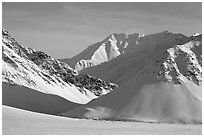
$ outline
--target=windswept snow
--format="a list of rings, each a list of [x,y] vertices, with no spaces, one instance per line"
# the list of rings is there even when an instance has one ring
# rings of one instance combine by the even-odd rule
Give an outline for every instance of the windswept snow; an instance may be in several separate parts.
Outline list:
[[[194,83],[188,81],[181,85],[177,85],[169,83],[154,82],[156,80],[150,77],[153,77],[150,68],[143,72],[142,76],[138,77],[134,77],[124,84],[119,87],[116,91],[108,94],[83,106],[80,107],[62,114],[63,116],[84,118],[97,119],[122,120],[148,121],[157,122],[167,122],[198,123],[202,123],[202,109],[201,92],[201,87],[196,86]]]
[[[4,106],[2,108],[2,115],[3,119],[2,124],[2,131],[3,135],[61,135],[75,135],[73,134],[82,135],[91,135],[89,134],[96,135],[143,135],[141,134],[148,135],[189,135],[187,134],[194,135],[202,135],[202,126],[198,125],[188,124],[190,125],[182,124],[161,124],[153,123],[131,122],[123,122],[101,121],[87,120],[67,118],[36,113],[31,112],[10,107]]]

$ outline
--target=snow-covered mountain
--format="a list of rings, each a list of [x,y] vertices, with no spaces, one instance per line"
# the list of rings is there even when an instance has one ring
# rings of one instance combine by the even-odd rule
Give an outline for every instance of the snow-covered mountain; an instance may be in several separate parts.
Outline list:
[[[130,34],[126,34],[120,33],[122,34],[114,33],[103,40],[95,44],[91,45],[86,49],[79,54],[70,59],[62,59],[60,60],[68,64],[74,68],[76,69],[74,70],[80,71],[85,68],[97,65],[110,60],[128,51],[132,50],[135,46],[139,44],[139,42],[144,35],[141,35],[137,33]]]
[[[180,45],[185,44],[189,42],[194,38],[192,37],[188,37],[184,35],[171,33],[167,31],[162,32],[154,34],[147,35],[141,38],[139,45],[135,46],[134,49],[131,50],[121,55],[114,59],[109,61],[102,64],[87,68],[84,69],[79,72],[88,74],[120,85],[121,84],[126,81],[131,77],[137,72],[139,73],[141,69],[149,64],[157,58],[162,53],[166,51],[167,49],[172,47],[176,45]]]
[[[187,39],[187,37],[181,34],[174,34],[167,31],[163,31],[165,32],[154,34],[146,35],[141,35],[137,33],[129,34],[118,34],[116,33],[109,36],[100,42],[97,43],[90,46],[79,54],[70,59],[64,59],[60,60],[72,66],[76,71],[80,71],[86,68],[87,68],[98,65],[102,63],[107,62],[125,53],[128,53],[137,50],[137,52],[140,52],[149,50],[157,45],[158,47],[164,44],[168,44],[166,46],[185,43]],[[152,45],[150,49],[150,46],[148,47],[145,46],[150,44]]]
[[[78,73],[66,64],[57,60],[53,58],[47,54],[41,51],[36,51],[33,49],[24,47],[20,44],[13,38],[9,34],[4,28],[2,31],[2,81],[14,85],[18,85],[30,88],[43,93],[48,94],[57,95],[67,100],[75,103],[84,104],[97,97],[105,94],[113,90],[118,85],[113,84],[91,76],[86,74],[80,74]]]
[[[202,123],[202,35],[194,35],[190,37],[187,37],[181,34],[175,34],[167,32],[163,32],[161,33],[148,35],[142,38],[139,45],[136,46],[133,50],[105,63],[93,67],[87,68],[83,71],[100,77],[104,79],[116,82],[120,87],[96,100],[94,100],[83,106],[81,106],[75,109],[62,114],[64,116],[97,119],[120,120],[152,121],[155,122],[173,122],[196,123]]]
[[[8,86],[4,84],[3,101],[22,104],[22,108],[27,107],[39,110],[48,109],[42,113],[58,114],[63,111],[62,116],[97,119],[120,120],[134,120],[138,121],[200,123],[202,122],[202,35],[196,34],[190,37],[180,34],[176,34],[166,31],[159,33],[147,35],[131,34],[127,35],[123,34],[115,34],[111,35],[104,40],[89,47],[81,53],[69,60],[69,64],[77,70],[72,69],[69,65],[54,59],[44,52],[38,51],[22,46],[3,29],[2,34],[2,70],[3,82],[8,83],[13,86]],[[31,104],[22,103],[21,99],[27,99]],[[72,110],[63,105],[65,103],[72,108]],[[61,98],[56,98],[55,96],[44,96],[46,95],[56,95]],[[114,82],[119,86],[113,84],[106,81]],[[13,97],[19,101],[13,102]],[[25,96],[31,96],[28,100]],[[18,93],[23,94],[20,98]],[[38,92],[44,94],[33,94]],[[48,103],[53,104],[48,107]],[[22,88],[22,86],[26,87],[29,89]],[[79,106],[76,104],[85,104]],[[55,107],[54,111],[51,106]],[[24,94],[28,92],[32,94]]]

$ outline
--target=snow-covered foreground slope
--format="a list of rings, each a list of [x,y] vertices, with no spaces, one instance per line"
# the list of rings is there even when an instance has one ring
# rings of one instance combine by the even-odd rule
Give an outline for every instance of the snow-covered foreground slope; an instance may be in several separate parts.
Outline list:
[[[43,52],[34,50],[30,48],[27,48],[21,45],[13,38],[9,35],[7,31],[3,29],[2,32],[2,81],[14,85],[19,85],[27,87],[43,93],[48,94],[57,95],[67,100],[75,103],[84,104],[97,97],[105,94],[113,90],[117,86],[107,82],[85,74],[79,74],[71,68],[66,64],[54,59],[47,54]]]
[[[201,66],[202,66],[201,52],[202,46],[201,36],[191,37],[191,41],[181,45],[176,45],[171,47],[167,46],[163,48],[155,48],[154,52],[145,55],[134,53],[122,56],[105,64],[99,66],[106,68],[109,75],[122,81],[119,86],[115,91],[105,95],[98,99],[92,101],[85,105],[62,114],[63,116],[84,118],[97,119],[122,120],[150,121],[157,122],[169,122],[198,123],[202,123],[202,70]],[[118,61],[123,62],[116,67],[110,68],[111,65]],[[133,62],[136,60],[135,65]],[[100,69],[97,70],[101,73]]]
[[[48,94],[29,88],[22,86],[17,85],[13,86],[7,83],[2,82],[2,104],[7,106],[11,106],[13,107],[22,109],[36,112],[49,114],[56,115],[68,111],[66,110],[70,110],[80,105],[82,104],[80,104],[74,103],[63,98],[57,95],[52,94]]]
[[[2,131],[3,135],[33,135],[31,134],[38,135],[63,135],[70,134],[68,135],[76,134],[85,135],[83,134],[108,135],[121,135],[125,134],[140,135],[144,134],[149,135],[155,134],[156,135],[160,134],[163,135],[173,134],[178,135],[185,135],[189,134],[194,135],[201,135],[202,131],[202,125],[198,125],[188,124],[190,125],[182,124],[160,124],[152,123],[130,122],[121,122],[101,121],[85,120],[66,118],[48,115],[36,113],[31,112],[10,107],[4,106],[2,108]]]

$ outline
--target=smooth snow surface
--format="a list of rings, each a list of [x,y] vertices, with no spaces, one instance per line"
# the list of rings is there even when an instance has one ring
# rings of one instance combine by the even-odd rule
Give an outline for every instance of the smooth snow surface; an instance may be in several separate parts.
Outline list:
[[[48,115],[35,113],[6,106],[3,106],[2,109],[3,113],[2,114],[3,118],[2,125],[2,129],[3,135],[72,135],[76,134],[81,135],[87,134],[87,135],[91,134],[98,135],[128,135],[126,134],[133,135],[140,135],[144,134],[149,135],[160,135],[158,134],[165,135],[189,135],[187,134],[196,135],[201,135],[202,129],[202,125],[184,124],[159,124],[151,123],[133,122],[103,121],[85,120],[66,118]]]
[[[2,104],[5,105],[23,109],[36,112],[49,114],[56,115],[57,115],[64,112],[68,110],[70,110],[80,105],[81,104],[74,103],[65,99],[61,97],[56,95],[43,93],[29,88],[17,85],[13,86],[9,85],[11,84],[2,83],[2,89],[3,87],[2,94]]]

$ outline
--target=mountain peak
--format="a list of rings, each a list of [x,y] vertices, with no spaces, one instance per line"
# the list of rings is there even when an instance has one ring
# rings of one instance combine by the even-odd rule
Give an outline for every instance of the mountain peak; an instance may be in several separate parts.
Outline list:
[[[202,43],[202,39],[198,39],[197,36],[189,37],[179,33],[177,34],[166,32],[162,32],[160,33],[147,35],[137,42],[138,44],[135,49],[133,47],[132,52],[128,52],[111,60],[96,66],[83,69],[80,73],[87,73],[105,80],[111,81],[119,85],[113,92],[90,102],[84,106],[69,111],[62,114],[63,116],[72,117],[95,119],[131,121],[163,122],[176,123],[202,123]]]
[[[64,59],[62,60],[64,61],[72,66],[75,70],[80,71],[84,69],[98,65],[102,63],[107,62],[123,54],[127,54],[131,52],[141,52],[151,50],[155,48],[159,48],[159,46],[166,46],[166,48],[171,47],[178,44],[180,45],[186,43],[191,40],[190,39],[190,38],[180,33],[176,34],[173,33],[168,31],[163,31],[163,32],[152,34],[147,35],[143,35],[138,33],[127,34],[123,33],[114,33],[105,38],[105,39],[90,46],[79,54],[72,58],[68,60]]]

